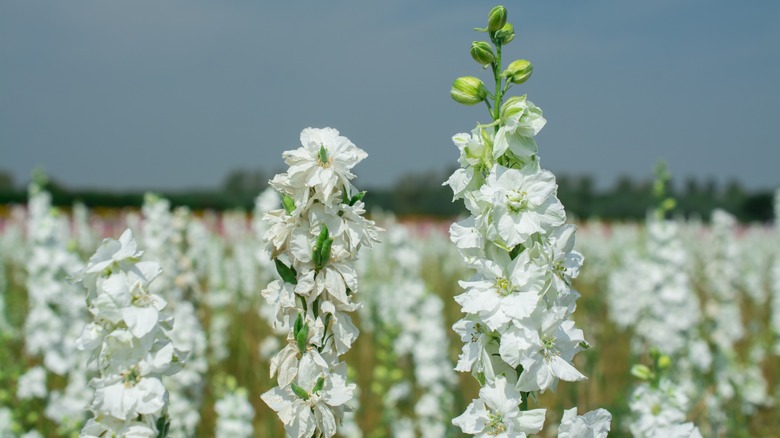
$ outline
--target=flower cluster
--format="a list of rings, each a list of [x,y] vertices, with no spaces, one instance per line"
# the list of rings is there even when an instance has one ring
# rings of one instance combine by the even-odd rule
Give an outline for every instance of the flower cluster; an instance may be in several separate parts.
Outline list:
[[[146,255],[162,264],[162,273],[155,282],[151,284],[151,290],[168,302],[168,310],[177,323],[168,333],[175,349],[189,352],[187,366],[175,375],[164,377],[164,383],[169,392],[169,415],[175,420],[171,425],[171,434],[177,436],[192,436],[200,420],[200,409],[203,398],[204,379],[207,369],[206,350],[207,342],[203,328],[197,314],[196,302],[198,285],[193,270],[192,262],[187,255],[187,234],[188,212],[179,206],[172,214],[168,200],[152,193],[146,193],[142,207],[143,219],[140,236],[144,246]]]
[[[631,371],[633,375],[643,381],[633,390],[629,404],[631,415],[628,426],[633,436],[639,438],[665,437],[680,438],[701,438],[701,434],[698,428],[691,422],[685,422],[687,412],[690,406],[690,400],[686,393],[685,386],[671,380],[667,374],[671,363],[670,357],[662,354],[656,349],[651,349],[650,353],[651,363],[649,367],[641,364],[634,365]]]
[[[78,281],[86,288],[88,309],[94,320],[86,325],[77,341],[78,348],[92,353],[92,358],[97,361],[99,376],[91,380],[90,385],[96,389],[90,408],[94,415],[82,429],[81,436],[94,437],[110,435],[149,437],[164,436],[168,426],[166,415],[168,396],[162,381],[162,375],[172,375],[182,368],[185,354],[174,348],[168,334],[174,320],[163,312],[167,302],[149,290],[149,284],[162,273],[157,262],[141,261],[142,251],[138,250],[132,232],[127,229],[118,240],[105,239],[79,276]]]
[[[27,261],[27,287],[29,310],[24,326],[25,344],[28,354],[42,357],[45,369],[55,375],[64,376],[68,381],[64,387],[48,391],[43,368],[33,368],[20,381],[18,398],[23,399],[34,397],[46,400],[45,416],[56,422],[62,431],[77,431],[80,425],[83,405],[89,401],[90,391],[85,388],[87,377],[87,356],[77,351],[75,340],[86,321],[87,313],[83,305],[82,292],[68,281],[69,276],[81,270],[84,266],[70,243],[70,228],[67,217],[51,206],[51,195],[42,188],[42,181],[30,184],[29,213],[27,227],[29,246]],[[27,383],[38,382],[36,391],[27,391]]]
[[[253,425],[252,423],[255,413],[253,408],[248,399],[248,393],[246,389],[242,387],[237,387],[235,380],[232,376],[227,379],[227,384],[223,394],[215,404],[214,409],[217,415],[216,427],[214,436],[219,437],[223,437],[248,438],[254,435]]]
[[[456,369],[471,372],[483,387],[479,399],[471,403],[464,414],[452,420],[464,433],[519,436],[541,431],[545,413],[543,409],[527,410],[530,394],[556,388],[558,380],[577,381],[586,379],[572,364],[574,355],[588,346],[582,331],[576,328],[571,317],[579,294],[571,288],[571,281],[578,273],[584,257],[574,249],[575,226],[566,224],[565,209],[558,199],[554,174],[540,168],[535,137],[546,123],[541,110],[524,96],[510,98],[502,104],[502,96],[512,85],[525,82],[533,71],[529,61],[517,60],[501,73],[501,47],[513,39],[513,28],[506,20],[506,10],[500,6],[491,10],[487,32],[496,50],[494,54],[488,43],[474,43],[471,54],[482,65],[486,59],[493,69],[497,87],[491,98],[480,81],[476,88],[485,92],[473,95],[486,102],[494,121],[488,125],[480,125],[469,134],[458,134],[452,139],[460,151],[460,167],[446,182],[453,190],[455,199],[463,199],[472,217],[451,226],[451,239],[476,274],[471,280],[459,282],[466,291],[455,298],[467,315],[453,326],[465,344]],[[459,78],[453,85],[452,97],[461,104],[477,103],[463,99],[464,86],[474,79]]]
[[[373,344],[378,351],[376,355],[378,363],[374,369],[371,392],[382,400],[382,419],[384,430],[375,427],[374,433],[391,432],[393,436],[408,436],[445,437],[449,431],[447,419],[451,417],[450,407],[453,402],[452,391],[457,379],[448,356],[449,345],[443,316],[444,304],[439,296],[429,291],[422,277],[423,247],[407,226],[396,223],[389,215],[380,222],[387,231],[383,243],[359,260],[365,293],[361,315],[361,327],[373,336]],[[413,405],[415,418],[411,418],[400,407]],[[402,363],[411,363],[414,373],[403,371]]]
[[[349,401],[353,396],[355,384],[347,384],[347,366],[338,360],[351,346],[359,334],[350,316],[360,305],[352,300],[359,289],[354,265],[359,249],[377,242],[380,229],[371,221],[364,218],[363,192],[358,192],[352,184],[351,168],[368,155],[333,128],[316,129],[308,128],[302,131],[300,138],[302,147],[282,154],[289,167],[287,172],[275,176],[269,183],[281,194],[283,209],[271,210],[264,218],[272,224],[266,236],[269,250],[281,279],[273,282],[262,293],[269,305],[274,307],[275,325],[289,327],[288,343],[271,361],[271,377],[276,376],[278,385],[262,395],[262,399],[279,415],[288,434],[294,437],[310,437],[316,433],[328,437],[334,436]]]

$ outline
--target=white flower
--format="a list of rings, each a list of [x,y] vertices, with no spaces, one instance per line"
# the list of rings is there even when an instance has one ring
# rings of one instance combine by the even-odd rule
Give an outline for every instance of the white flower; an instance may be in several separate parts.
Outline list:
[[[127,229],[122,234],[119,240],[105,239],[102,241],[95,254],[91,257],[85,270],[86,273],[97,273],[101,272],[115,263],[119,263],[125,261],[133,262],[138,260],[144,252],[137,249],[137,245],[131,230]]]
[[[577,407],[565,410],[558,431],[558,438],[606,438],[611,426],[612,415],[607,411],[603,409],[598,409],[579,416],[577,414]]]
[[[564,208],[556,196],[557,188],[553,174],[548,171],[534,169],[530,166],[526,166],[519,170],[506,168],[501,166],[494,166],[484,185],[480,188],[479,201],[488,208],[492,215],[483,215],[482,221],[490,220],[487,237],[510,248],[526,241],[533,233],[548,234],[552,227],[562,225],[566,218]]]
[[[131,420],[140,415],[149,415],[160,416],[165,405],[166,391],[159,378],[142,376],[136,367],[127,371],[121,375],[111,375],[105,378],[99,378],[93,379],[92,384],[96,389],[95,398],[90,408],[94,411],[104,412],[113,417],[122,420]]]
[[[534,137],[546,125],[546,120],[542,115],[542,110],[531,102],[526,99],[526,95],[518,97],[510,98],[502,107],[502,126],[510,133],[526,137]]]
[[[261,397],[266,404],[278,413],[287,433],[294,438],[311,437],[317,429],[329,438],[335,435],[337,423],[334,412],[343,413],[343,405],[351,399],[355,384],[346,385],[346,367],[344,363],[331,370],[324,369],[316,363],[311,355],[305,355],[301,360],[295,383],[299,389],[306,393],[304,399],[292,389],[292,384],[284,387],[276,387],[265,393]]]
[[[571,363],[574,355],[583,349],[584,339],[582,330],[574,329],[574,321],[562,319],[566,313],[564,309],[554,309],[550,311],[541,311],[528,320],[529,325],[516,323],[502,334],[500,351],[502,359],[511,365],[519,363],[523,366],[523,372],[518,380],[517,387],[519,391],[529,391],[555,389],[558,379],[569,381],[578,381],[587,379]]]
[[[507,384],[506,378],[500,376],[495,379],[494,384],[483,387],[479,393],[480,398],[473,400],[462,415],[453,419],[452,423],[460,428],[465,433],[475,435],[482,438],[500,437],[504,438],[515,437],[523,438],[530,434],[538,433],[542,429],[546,411],[542,409],[520,411],[521,396],[513,387]]]
[[[239,390],[227,394],[216,402],[214,408],[218,416],[217,421],[215,435],[217,437],[234,437],[239,438],[252,437],[254,433],[252,422],[254,415],[254,410],[247,397],[247,393],[245,389],[239,387]]]
[[[513,260],[506,254],[499,261],[485,260],[479,264],[479,275],[476,280],[468,281],[461,281],[460,286],[467,290],[464,294],[458,295],[455,299],[463,308],[463,312],[478,315],[488,326],[492,330],[497,330],[514,319],[521,319],[530,316],[536,307],[544,287],[545,273],[541,268],[530,262],[527,251],[522,254]]]
[[[473,366],[484,354],[487,344],[493,340],[491,333],[478,317],[472,316],[468,316],[460,320],[453,325],[453,330],[460,336],[461,340],[464,344],[455,370],[463,372],[472,371]]]
[[[46,373],[45,369],[39,366],[37,366],[30,369],[18,379],[17,397],[22,400],[34,398],[45,398],[48,392],[46,385]]]
[[[284,152],[283,157],[285,161],[290,167],[287,173],[292,186],[315,188],[320,200],[328,205],[332,202],[331,193],[339,190],[341,185],[349,188],[349,180],[355,177],[349,170],[367,156],[365,152],[357,147],[345,137],[341,136],[337,130],[332,128],[319,129],[315,128],[306,128],[301,133],[300,139],[302,147],[295,150]]]

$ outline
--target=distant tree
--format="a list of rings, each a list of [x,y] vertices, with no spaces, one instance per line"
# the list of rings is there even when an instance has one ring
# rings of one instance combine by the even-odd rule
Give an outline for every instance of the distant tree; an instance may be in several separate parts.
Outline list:
[[[12,174],[8,171],[4,170],[0,170],[0,191],[4,191],[9,192],[14,191],[15,185],[14,180]]]
[[[223,183],[223,191],[232,195],[256,195],[266,188],[268,179],[267,175],[261,170],[252,170],[238,169],[230,172]]]

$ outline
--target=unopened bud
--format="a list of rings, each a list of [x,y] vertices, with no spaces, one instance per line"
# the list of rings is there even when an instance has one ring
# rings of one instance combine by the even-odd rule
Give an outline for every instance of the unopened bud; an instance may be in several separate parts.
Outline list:
[[[488,21],[488,31],[493,32],[500,30],[504,26],[506,22],[507,17],[507,13],[506,8],[500,5],[495,7],[489,12]]]
[[[482,81],[476,77],[470,76],[466,76],[464,77],[460,77],[455,80],[450,91],[451,97],[458,102],[465,105],[474,105],[486,99],[487,91]]]
[[[515,35],[513,25],[507,22],[500,30],[496,31],[494,38],[499,44],[503,45],[507,44],[513,40]]]
[[[472,57],[475,61],[481,65],[486,65],[490,64],[496,60],[495,56],[491,47],[489,43],[481,41],[477,41],[472,43],[470,51]]]
[[[641,364],[637,364],[631,367],[631,374],[636,377],[642,380],[649,380],[653,377],[654,373],[646,366]]]
[[[507,69],[501,74],[513,83],[520,84],[528,80],[533,72],[533,67],[530,61],[521,59],[514,61],[508,65]]]

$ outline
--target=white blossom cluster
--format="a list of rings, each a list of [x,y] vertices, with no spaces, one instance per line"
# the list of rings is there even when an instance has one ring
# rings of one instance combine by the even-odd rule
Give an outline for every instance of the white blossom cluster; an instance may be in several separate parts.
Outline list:
[[[689,273],[689,256],[681,240],[677,222],[648,217],[644,244],[625,256],[622,266],[616,268],[609,277],[608,301],[611,318],[623,329],[631,327],[634,331],[632,346],[637,354],[654,346],[669,355],[679,354],[693,343],[700,341],[695,331],[702,318],[699,301],[692,288]],[[700,367],[706,368],[710,365],[705,361]]]
[[[629,426],[632,435],[636,438],[655,438],[659,437],[678,438],[701,438],[702,436],[698,428],[692,422],[684,422],[691,402],[679,385],[663,377],[658,383],[644,382],[635,389],[631,397],[629,404],[632,416]]]
[[[572,365],[573,355],[587,347],[582,330],[576,328],[571,317],[579,294],[571,288],[571,280],[578,275],[583,258],[574,248],[575,226],[566,224],[565,209],[558,199],[554,174],[540,168],[534,137],[546,123],[539,108],[522,96],[510,98],[501,108],[497,128],[479,126],[469,134],[457,134],[452,139],[460,151],[459,167],[446,183],[453,189],[455,199],[463,199],[472,216],[451,226],[451,238],[467,263],[478,272],[471,280],[459,282],[466,291],[455,298],[467,315],[453,326],[465,344],[455,370],[472,372],[482,386],[479,399],[472,402],[464,414],[452,420],[464,433],[523,437],[540,431],[544,423],[545,409],[526,410],[530,394],[556,388],[558,380],[577,381],[587,378]]]
[[[87,291],[87,307],[94,320],[85,326],[80,337],[76,341],[79,349],[90,352],[97,365],[99,375],[89,382],[95,390],[94,397],[89,409],[94,415],[84,426],[80,435],[85,437],[120,436],[153,437],[164,436],[168,425],[167,415],[168,395],[161,376],[174,374],[182,368],[186,354],[175,348],[169,336],[174,320],[164,312],[167,303],[164,299],[150,290],[150,283],[161,274],[160,264],[150,261],[141,261],[142,251],[138,250],[133,234],[127,229],[118,241],[105,238],[77,279]]]
[[[338,360],[351,346],[359,334],[349,314],[360,306],[352,298],[358,291],[357,275],[354,265],[359,249],[377,242],[379,230],[372,221],[365,219],[362,196],[352,184],[352,168],[368,155],[333,128],[316,129],[308,128],[302,131],[300,138],[303,147],[283,153],[284,160],[290,166],[287,172],[275,176],[269,183],[281,194],[283,208],[269,212],[264,218],[272,224],[266,236],[269,251],[282,279],[272,282],[262,293],[274,310],[276,324],[289,326],[288,343],[271,361],[271,376],[276,377],[278,385],[262,395],[262,399],[278,414],[288,434],[293,437],[334,436],[344,412],[353,396],[355,384],[347,384],[347,366]]]
[[[739,296],[737,285],[740,274],[739,265],[734,261],[738,260],[738,249],[733,236],[737,222],[735,217],[723,210],[717,209],[712,213],[712,233],[711,246],[707,252],[705,270],[707,300],[704,309],[705,317],[712,322],[708,332],[716,347],[723,351],[731,351],[736,343],[744,336],[740,306],[737,300]]]
[[[381,355],[388,358],[375,368],[375,378],[371,389],[377,388],[383,395],[383,422],[393,430],[395,437],[406,433],[412,436],[443,437],[448,433],[447,420],[451,415],[452,391],[457,379],[447,354],[449,346],[443,315],[444,305],[440,297],[428,291],[421,277],[422,245],[415,245],[416,240],[408,228],[393,221],[392,217],[385,217],[381,223],[386,230],[386,239],[366,257],[361,257],[360,271],[363,276],[365,294],[361,311],[361,326],[374,336],[376,349],[388,348],[393,351],[383,351]],[[414,402],[415,419],[404,417],[398,405],[402,402]],[[413,369],[413,375],[406,377],[396,362],[404,358],[409,358]],[[422,394],[415,401],[414,394]]]
[[[252,406],[248,399],[248,391],[244,388],[236,388],[236,389],[225,393],[215,404],[214,408],[217,415],[217,421],[214,437],[249,438],[254,437],[254,432],[252,422],[255,414]]]
[[[206,355],[207,342],[204,330],[197,315],[197,277],[194,273],[192,261],[187,255],[187,235],[189,216],[186,210],[178,209],[172,214],[169,201],[149,192],[144,199],[141,235],[147,257],[162,262],[162,273],[157,281],[152,284],[152,291],[160,295],[169,305],[169,310],[176,322],[169,334],[175,348],[189,353],[187,367],[174,375],[165,377],[164,382],[170,396],[171,434],[178,436],[193,436],[200,419],[200,409],[203,397],[204,379],[208,366]]]
[[[75,340],[86,321],[87,315],[83,305],[83,294],[78,287],[70,283],[69,277],[83,268],[83,264],[75,252],[71,251],[69,223],[67,217],[51,207],[51,195],[33,182],[30,187],[29,194],[27,232],[29,249],[27,263],[27,287],[29,310],[24,326],[24,336],[26,349],[29,354],[43,358],[43,368],[36,367],[20,378],[17,395],[20,399],[39,398],[46,400],[45,415],[56,422],[63,431],[78,431],[83,415],[82,406],[89,401],[90,393],[87,387],[87,355],[78,352]],[[55,375],[66,377],[68,383],[63,387],[49,392],[46,384],[47,376],[44,368]]]

